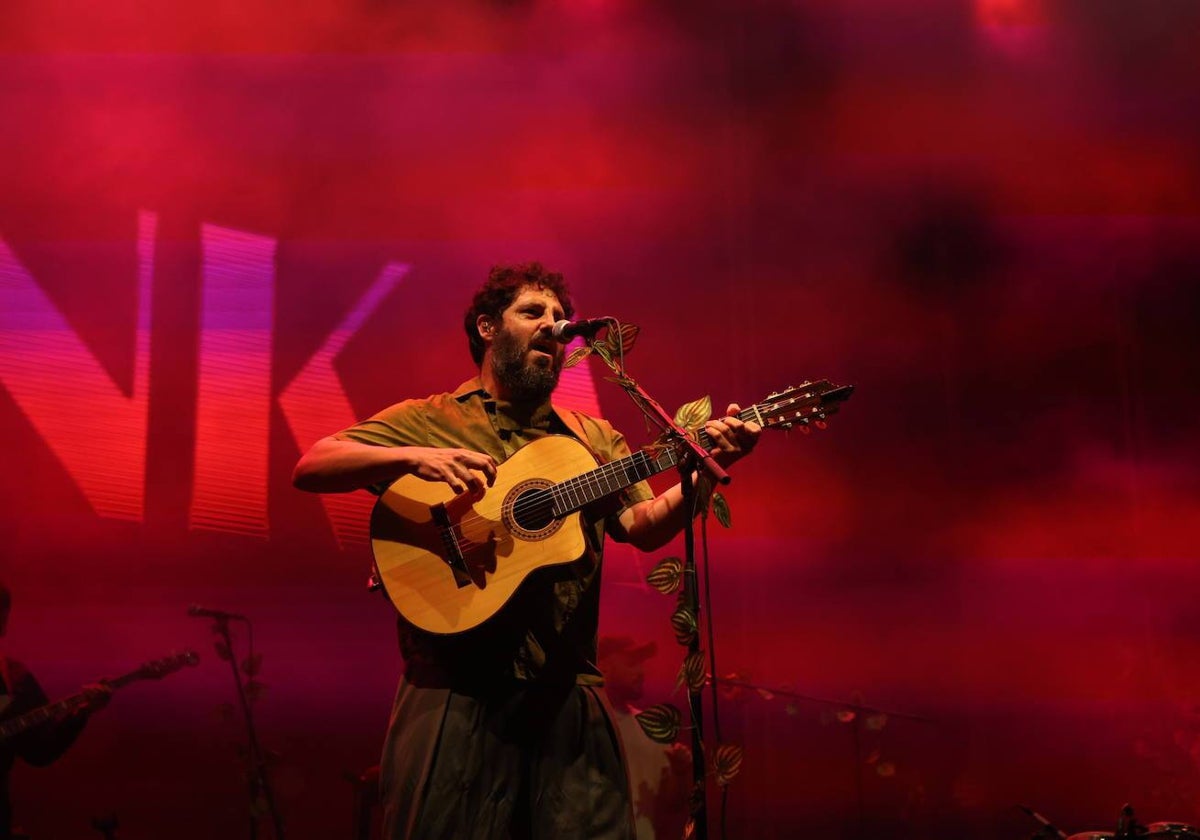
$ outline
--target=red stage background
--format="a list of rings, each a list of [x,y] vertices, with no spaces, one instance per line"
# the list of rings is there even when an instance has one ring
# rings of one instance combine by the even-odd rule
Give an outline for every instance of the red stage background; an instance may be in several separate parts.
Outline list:
[[[291,837],[349,837],[352,796],[344,775],[375,763],[398,670],[391,607],[364,589],[370,553],[355,537],[356,511],[292,490],[289,473],[306,442],[399,399],[451,388],[473,372],[459,323],[470,294],[493,262],[536,259],[568,274],[582,315],[612,314],[643,327],[629,370],[669,408],[703,395],[748,403],[799,379],[827,377],[859,388],[825,433],[766,436],[728,491],[735,527],[710,535],[718,669],[764,687],[725,699],[721,734],[745,746],[745,767],[729,793],[730,837],[1027,837],[1034,827],[1014,806],[1028,803],[1070,830],[1110,828],[1126,801],[1146,820],[1200,820],[1198,458],[1200,267],[1200,6],[1192,2],[989,0],[896,2],[547,0],[154,4],[14,1],[0,13],[0,401],[0,571],[16,599],[5,652],[28,663],[54,697],[185,646],[202,651],[201,667],[121,692],[56,766],[13,771],[19,820],[37,840],[90,837],[89,818],[116,810],[127,839],[244,837],[248,816],[235,746],[244,733],[218,709],[235,698],[227,665],[213,655],[207,624],[184,614],[194,602],[251,615],[266,691],[255,706],[262,742],[279,755],[271,773]],[[641,581],[656,559],[613,546],[605,574],[605,633],[655,641],[642,704],[670,700],[678,658],[667,619],[672,604]],[[648,440],[639,417],[597,368],[576,384],[638,444]],[[888,717],[846,713],[851,701],[891,711]]]

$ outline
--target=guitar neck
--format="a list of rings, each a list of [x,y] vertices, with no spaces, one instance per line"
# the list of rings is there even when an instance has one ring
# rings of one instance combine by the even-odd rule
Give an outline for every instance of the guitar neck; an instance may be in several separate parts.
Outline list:
[[[58,701],[38,708],[12,719],[0,723],[0,742],[4,741],[41,724],[51,721],[62,715],[70,714],[83,707],[87,702],[88,698],[86,693],[81,692]],[[141,668],[118,677],[104,681],[114,689],[120,688],[141,677]]]
[[[554,502],[554,516],[561,517],[570,514],[592,503],[617,493],[630,486],[676,466],[681,459],[677,448],[667,446],[656,451],[643,450],[621,459],[610,462],[577,477],[557,484],[550,489]],[[711,449],[713,441],[702,429],[697,436],[697,443],[706,450]],[[739,413],[738,418],[744,421],[757,420],[757,410],[754,406]]]

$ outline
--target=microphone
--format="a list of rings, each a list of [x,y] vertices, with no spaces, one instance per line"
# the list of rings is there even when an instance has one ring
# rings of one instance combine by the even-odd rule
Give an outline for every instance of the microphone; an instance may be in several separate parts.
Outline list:
[[[244,615],[236,613],[202,607],[194,604],[187,609],[188,616],[209,618],[221,621],[236,620],[249,621]]]
[[[560,343],[567,343],[577,336],[591,338],[598,332],[617,320],[611,317],[603,317],[594,319],[581,319],[576,321],[562,320],[557,321],[551,329],[551,336]]]

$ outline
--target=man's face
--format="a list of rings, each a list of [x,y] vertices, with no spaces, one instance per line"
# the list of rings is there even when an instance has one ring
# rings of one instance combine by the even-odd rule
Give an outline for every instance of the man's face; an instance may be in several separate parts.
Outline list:
[[[557,383],[564,359],[564,347],[550,336],[550,328],[565,315],[557,297],[551,290],[526,285],[518,293],[510,305],[502,314],[491,344],[491,363],[497,379],[504,386],[514,401],[540,401],[548,399]]]

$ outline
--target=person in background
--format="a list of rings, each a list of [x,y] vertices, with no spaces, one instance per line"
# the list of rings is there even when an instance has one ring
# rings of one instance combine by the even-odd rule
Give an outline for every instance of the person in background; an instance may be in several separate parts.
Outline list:
[[[84,685],[87,702],[68,715],[53,719],[0,741],[0,840],[14,839],[12,805],[9,792],[9,776],[17,757],[31,765],[46,766],[58,759],[71,745],[82,730],[89,715],[106,705],[111,695],[111,688],[101,683]],[[48,699],[32,673],[19,662],[0,653],[0,724],[48,704]],[[0,638],[5,635],[12,602],[10,589],[0,580]]]

